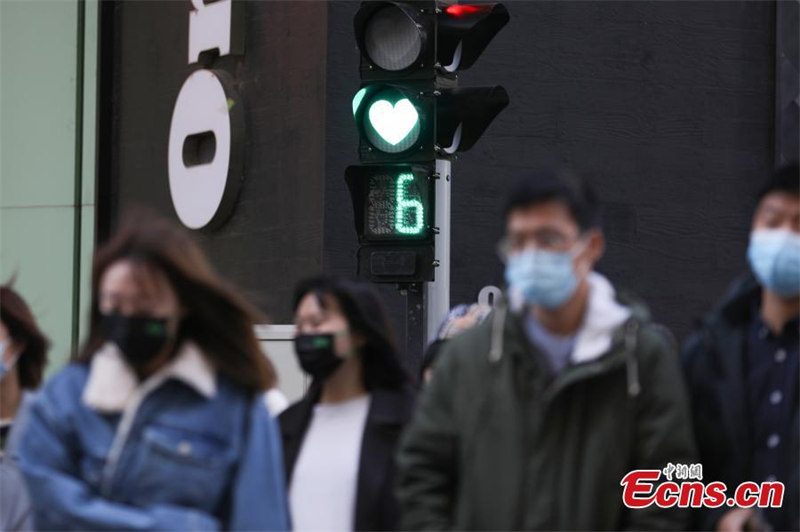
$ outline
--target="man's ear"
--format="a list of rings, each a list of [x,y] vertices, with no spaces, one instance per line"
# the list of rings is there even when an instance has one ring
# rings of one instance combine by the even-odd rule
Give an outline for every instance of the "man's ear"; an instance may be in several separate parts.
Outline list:
[[[603,233],[600,229],[594,228],[589,231],[587,249],[587,257],[590,262],[590,269],[593,269],[595,265],[602,257],[605,251],[606,241]]]

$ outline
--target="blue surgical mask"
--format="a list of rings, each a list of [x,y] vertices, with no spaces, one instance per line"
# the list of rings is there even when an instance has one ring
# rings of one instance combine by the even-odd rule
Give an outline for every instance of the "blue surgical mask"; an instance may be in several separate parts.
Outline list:
[[[761,285],[782,297],[791,297],[800,295],[800,234],[784,229],[759,229],[751,233],[747,256],[751,267],[756,277]]]
[[[6,363],[5,359],[5,355],[8,345],[9,345],[7,341],[3,341],[5,342],[0,342],[0,379],[1,379],[12,370],[17,361],[19,355],[17,355],[13,358],[11,362]]]
[[[510,255],[505,271],[505,277],[511,292],[521,295],[527,304],[548,308],[556,308],[564,304],[574,293],[578,285],[578,278],[573,267],[573,259],[582,249],[560,252],[535,249],[530,249]],[[586,243],[577,243],[582,247]]]

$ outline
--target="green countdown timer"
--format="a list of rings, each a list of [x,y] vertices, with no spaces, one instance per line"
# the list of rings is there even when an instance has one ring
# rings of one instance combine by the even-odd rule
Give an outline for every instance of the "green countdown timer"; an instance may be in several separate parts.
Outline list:
[[[401,173],[399,174],[378,174],[370,176],[366,198],[365,213],[365,235],[374,238],[394,238],[401,236],[410,238],[426,236],[426,207],[423,202],[419,184],[412,173]]]

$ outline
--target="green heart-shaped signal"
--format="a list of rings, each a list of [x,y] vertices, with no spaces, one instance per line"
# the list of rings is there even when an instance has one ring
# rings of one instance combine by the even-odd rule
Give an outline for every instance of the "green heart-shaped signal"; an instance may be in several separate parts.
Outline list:
[[[414,106],[407,98],[403,98],[393,105],[387,100],[382,99],[373,101],[369,108],[368,115],[370,124],[383,140],[393,146],[397,145],[407,137],[418,123],[419,116]]]

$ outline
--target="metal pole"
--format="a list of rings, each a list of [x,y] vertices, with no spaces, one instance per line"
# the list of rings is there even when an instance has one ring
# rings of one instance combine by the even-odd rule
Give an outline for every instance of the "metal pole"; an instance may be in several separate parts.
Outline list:
[[[451,206],[451,164],[450,160],[436,159],[436,172],[439,176],[435,185],[435,226],[439,228],[439,232],[435,238],[435,253],[439,266],[435,271],[435,282],[426,284],[426,301],[427,321],[424,342],[428,343],[434,338],[442,320],[450,309],[450,243],[451,239],[450,230]]]
[[[407,366],[416,374],[420,368],[425,347],[424,336],[425,330],[425,307],[424,302],[425,292],[421,283],[408,284],[401,288],[401,294],[405,295],[406,301],[406,324],[405,347],[405,355]]]

